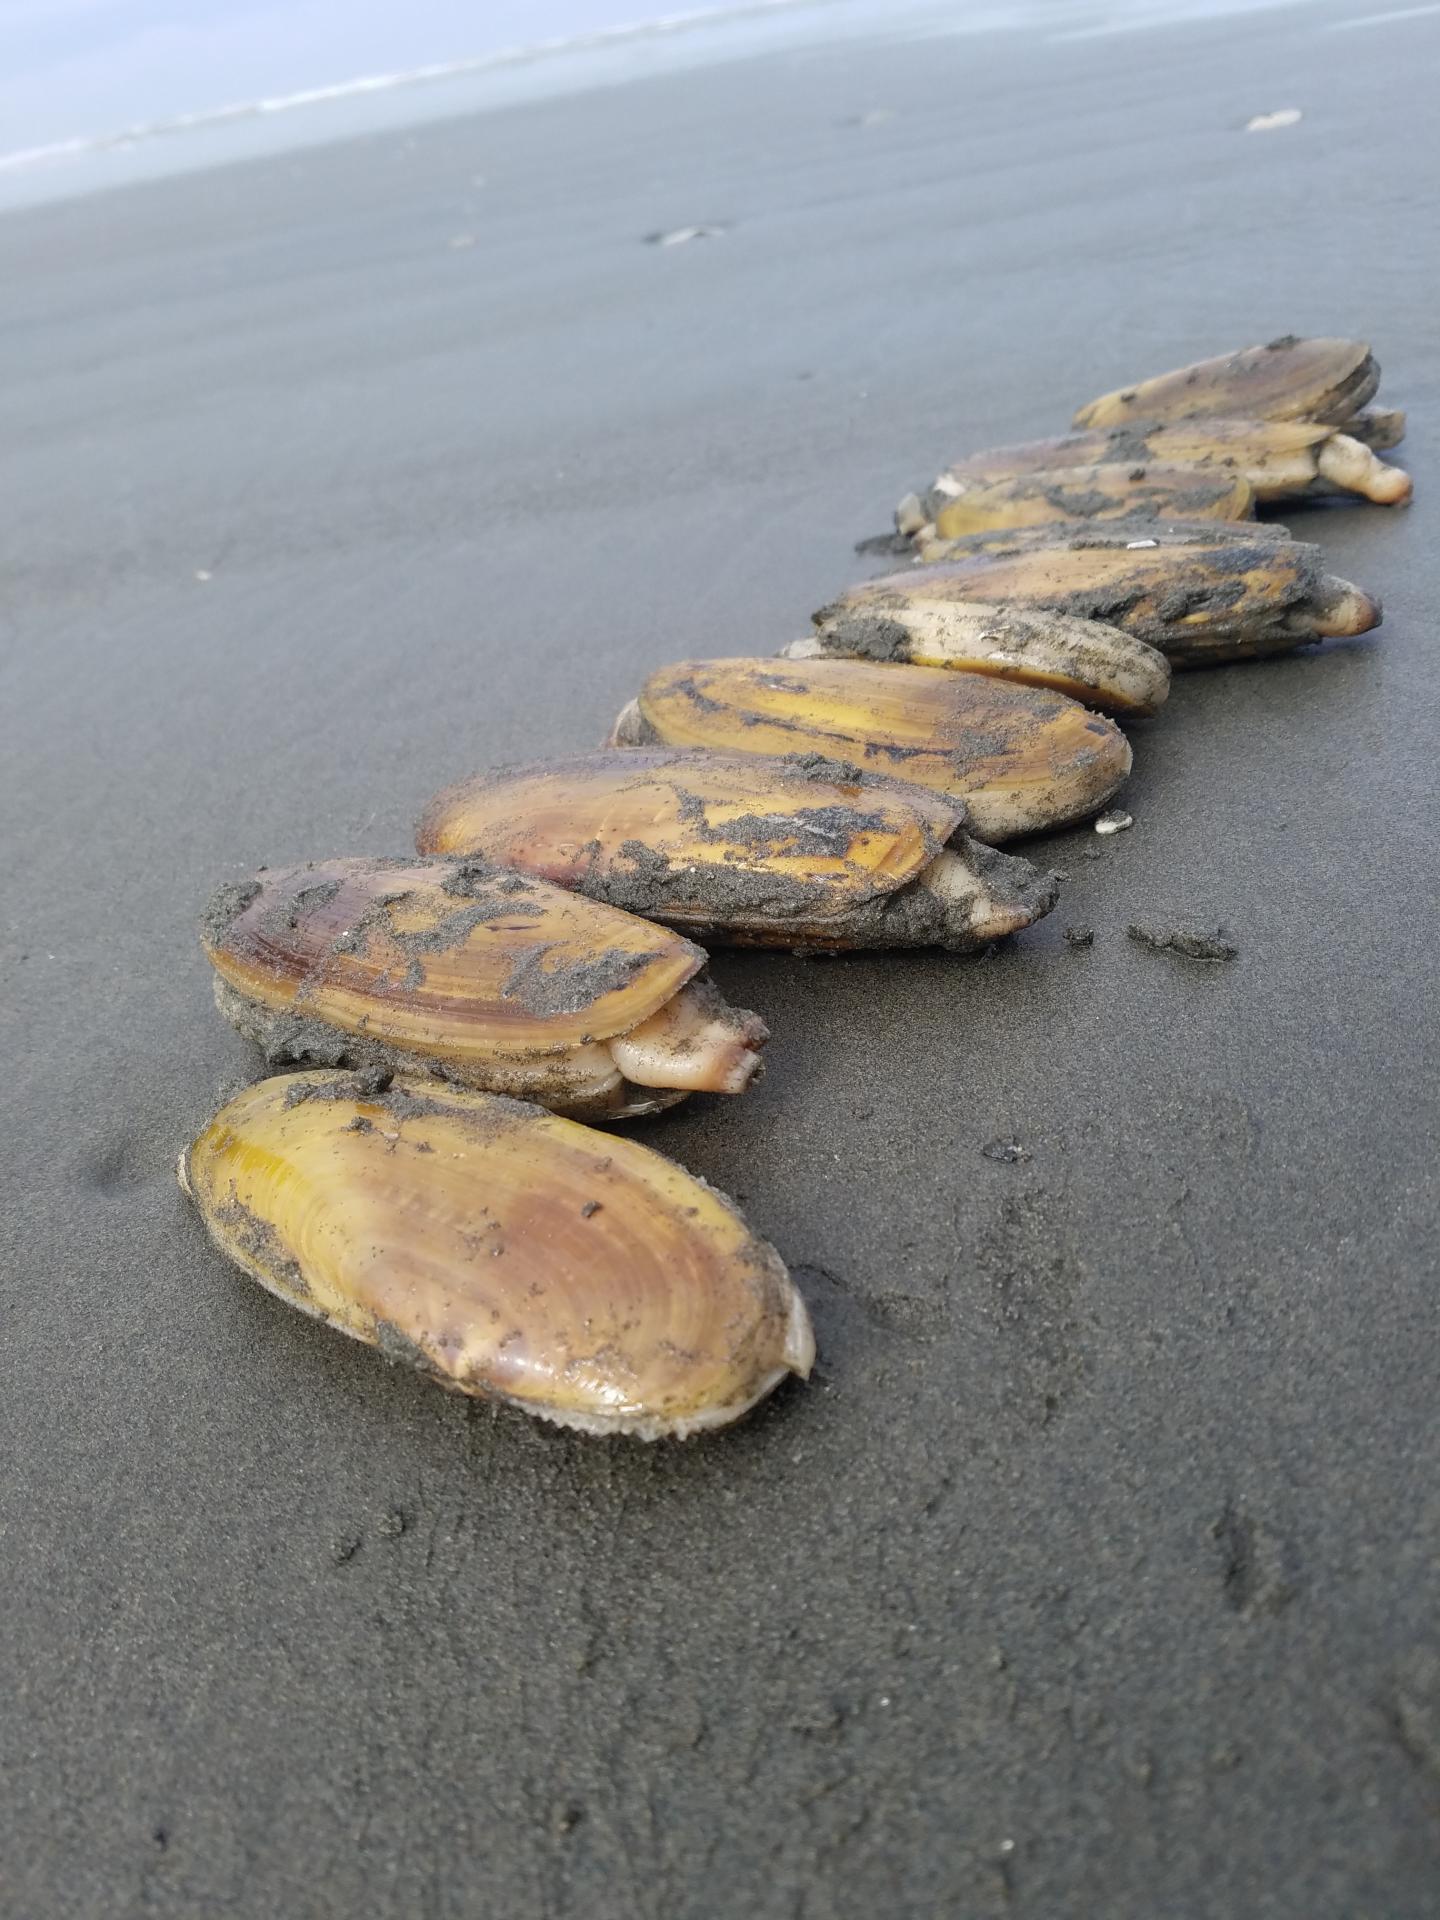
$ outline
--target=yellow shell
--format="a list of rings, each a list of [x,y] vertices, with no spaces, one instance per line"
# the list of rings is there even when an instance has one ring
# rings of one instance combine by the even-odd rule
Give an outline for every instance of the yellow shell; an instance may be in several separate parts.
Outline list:
[[[1340,425],[1368,403],[1379,387],[1380,371],[1365,343],[1339,339],[1286,336],[1263,346],[1250,347],[1149,378],[1102,396],[1080,408],[1073,417],[1075,426],[1107,426],[1137,420],[1173,420],[1205,415],[1253,419],[1309,419]]]
[[[881,779],[815,755],[778,758],[653,749],[594,753],[500,769],[460,782],[431,801],[416,836],[421,853],[475,854],[704,936],[740,944],[803,947],[942,945],[952,950],[971,950],[1031,923],[1054,901],[1053,881],[1027,864],[977,847],[960,830],[964,806],[926,789]]]
[[[737,658],[675,664],[655,672],[616,726],[617,745],[676,744],[724,753],[815,752],[963,800],[976,836],[991,841],[1055,827],[1093,812],[1113,794],[1129,772],[1132,754],[1116,726],[1061,695],[979,674],[847,659],[772,660]]]
[[[808,1376],[814,1343],[803,1302],[773,1248],[753,1234],[727,1199],[649,1148],[590,1130],[523,1103],[424,1081],[321,1072],[270,1079],[244,1091],[214,1115],[182,1160],[181,1177],[217,1246],[263,1286],[306,1313],[464,1393],[492,1397],[553,1422],[595,1433],[684,1436],[736,1420],[791,1372]]]
[[[851,590],[827,614],[885,606],[897,598],[934,603],[979,601],[1004,607],[1039,608],[1109,622],[1164,652],[1173,665],[1188,666],[1288,650],[1324,635],[1363,632],[1380,622],[1379,604],[1347,582],[1324,574],[1318,548],[1261,533],[1257,539],[1144,538],[1120,545],[1096,539],[1018,542],[1004,549],[957,551],[939,563],[874,580]]]
[[[221,889],[206,916],[201,939],[216,972],[220,1010],[275,1061],[295,1059],[329,1065],[381,1065],[434,1072],[463,1084],[535,1099],[565,1111],[619,1117],[673,1103],[683,1089],[709,1083],[684,1076],[645,1081],[656,1090],[641,1095],[622,1075],[614,1049],[670,1009],[706,964],[703,950],[667,930],[523,876],[457,862],[341,859],[261,873],[245,885]],[[765,1032],[753,1016],[731,1014],[709,989],[715,1006],[734,1022],[739,1053],[751,1059]]]
[[[1243,475],[1203,473],[1180,465],[1166,465],[1142,459],[1096,464],[1058,460],[1053,467],[967,477],[954,470],[938,482],[930,497],[936,537],[951,538],[987,530],[1143,516],[1169,516],[1237,521],[1253,517],[1254,495]]]

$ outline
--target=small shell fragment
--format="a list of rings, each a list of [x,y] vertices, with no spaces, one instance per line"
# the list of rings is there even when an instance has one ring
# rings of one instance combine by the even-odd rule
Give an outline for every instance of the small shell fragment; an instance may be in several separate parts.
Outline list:
[[[1300,123],[1303,118],[1302,110],[1294,107],[1278,109],[1253,116],[1246,124],[1245,131],[1253,133],[1287,129]]]
[[[270,1060],[429,1072],[467,1086],[525,1097],[567,1113],[620,1119],[671,1105],[691,1090],[739,1093],[755,1074],[767,1030],[755,1015],[730,1009],[701,974],[707,958],[700,947],[643,920],[481,862],[342,859],[262,873],[216,894],[205,918],[201,941],[215,970],[219,1010]]]
[[[697,224],[669,230],[656,231],[645,235],[646,242],[661,248],[671,248],[698,240],[724,236],[727,231],[726,226],[715,224]]]
[[[728,754],[814,753],[932,789],[964,803],[974,835],[991,843],[1089,816],[1115,793],[1131,769],[1130,746],[1113,723],[1060,694],[975,673],[847,659],[772,660],[739,658],[680,663],[657,670],[617,722],[611,744],[623,746],[681,746]]]
[[[1101,836],[1112,836],[1131,829],[1134,824],[1133,816],[1122,810],[1116,809],[1102,815],[1094,822],[1094,831]]]
[[[777,758],[675,749],[610,750],[500,769],[460,782],[431,801],[416,836],[420,852],[483,857],[714,941],[802,950],[933,945],[970,952],[1031,924],[1054,905],[1054,880],[1029,864],[975,843],[962,829],[964,805],[927,789],[885,779],[813,754]]]
[[[549,1421],[591,1433],[683,1437],[736,1421],[790,1373],[808,1376],[815,1346],[805,1306],[774,1249],[752,1233],[727,1198],[649,1148],[588,1129],[527,1104],[422,1080],[317,1072],[265,1080],[221,1107],[182,1159],[181,1179],[218,1247],[260,1284],[299,1310],[414,1367],[442,1386],[498,1400]]]
[[[1304,419],[1341,425],[1375,396],[1381,372],[1365,342],[1287,335],[1262,346],[1250,347],[1149,378],[1102,396],[1080,408],[1073,417],[1076,427],[1107,426],[1135,421],[1166,421],[1205,415],[1245,419]]]

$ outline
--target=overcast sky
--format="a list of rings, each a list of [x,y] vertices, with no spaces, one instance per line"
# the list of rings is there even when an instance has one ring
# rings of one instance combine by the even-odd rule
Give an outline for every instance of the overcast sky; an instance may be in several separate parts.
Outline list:
[[[103,133],[132,123],[382,72],[465,57],[716,3],[712,0],[0,0],[0,150],[12,150],[82,134]]]

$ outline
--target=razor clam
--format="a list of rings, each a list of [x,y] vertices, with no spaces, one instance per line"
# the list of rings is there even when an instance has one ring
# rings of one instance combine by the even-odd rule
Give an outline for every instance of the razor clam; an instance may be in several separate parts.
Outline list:
[[[706,953],[673,933],[524,876],[465,862],[340,859],[263,873],[215,895],[201,931],[221,1012],[271,1060],[423,1071],[469,1086],[529,1098],[566,1113],[614,1119],[660,1110],[695,1090],[738,1094],[756,1073],[767,1031],[756,1015],[730,1008],[702,976]]]
[[[739,658],[680,663],[657,670],[617,720],[611,744],[628,747],[672,745],[730,754],[814,753],[941,792],[964,803],[973,834],[989,843],[1062,825],[1096,811],[1122,784],[1132,765],[1129,745],[1114,724],[1062,695],[974,673],[846,659],[775,660]]]
[[[1324,573],[1320,549],[1304,543],[1263,537],[1255,540],[1139,540],[1117,545],[1094,539],[1019,543],[1007,549],[959,551],[944,561],[871,580],[850,590],[815,617],[820,630],[864,616],[913,629],[935,625],[947,606],[976,602],[1018,609],[1042,609],[1109,622],[1165,653],[1172,665],[1186,667],[1290,650],[1326,636],[1359,634],[1380,624],[1380,604],[1351,583]]]
[[[1334,490],[1357,493],[1379,504],[1405,504],[1413,492],[1410,475],[1377,459],[1371,447],[1334,427],[1312,421],[1243,420],[1203,417],[1163,424],[1140,422],[993,448],[962,458],[939,477],[919,506],[941,539],[973,530],[961,522],[978,489],[983,500],[995,486],[1027,477],[1032,483],[1049,484],[1054,469],[1103,462],[1107,471],[1155,473],[1163,470],[1146,463],[1167,462],[1212,478],[1241,478],[1261,503]],[[1215,516],[1239,520],[1241,514]]]
[[[936,536],[922,514],[912,535],[916,565],[928,565],[979,552],[1011,554],[1059,546],[1072,550],[1095,548],[1147,549],[1162,546],[1190,546],[1213,547],[1226,544],[1282,543],[1292,540],[1290,530],[1278,521],[1253,521],[1237,523],[1196,520],[1121,520],[1094,522],[1082,527],[1048,526],[981,533],[944,541]]]
[[[1056,690],[1092,706],[1125,716],[1152,713],[1168,696],[1171,669],[1163,654],[1141,640],[1105,622],[1034,609],[935,599],[917,593],[887,604],[865,602],[822,610],[816,617],[816,632],[782,649],[784,659],[861,658],[971,671]]]
[[[180,1177],[218,1248],[264,1287],[303,1312],[414,1367],[436,1382],[587,1433],[685,1437],[738,1419],[791,1372],[808,1377],[815,1347],[805,1305],[774,1249],[751,1232],[731,1201],[648,1147],[595,1132],[532,1105],[429,1081],[331,1072],[283,1076],[252,1086],[221,1108],[181,1159]]]
[[[422,854],[478,855],[711,940],[791,949],[936,946],[971,951],[1033,923],[1055,904],[1054,877],[975,841],[961,829],[966,810],[958,801],[810,754],[778,758],[681,750],[610,750],[498,769],[457,783],[430,802],[416,835]]]
[[[1254,494],[1244,475],[1201,471],[1176,463],[1167,464],[1145,456],[1109,459],[1104,453],[1088,459],[1082,450],[1073,461],[1060,453],[1054,461],[1022,469],[965,475],[953,470],[936,482],[927,502],[937,538],[952,538],[978,532],[1101,520],[1178,517],[1240,521],[1254,517]]]
[[[1365,342],[1287,335],[1267,343],[1199,362],[1129,385],[1087,403],[1073,416],[1076,427],[1108,426],[1136,421],[1171,421],[1205,415],[1232,418],[1284,420],[1305,419],[1341,426],[1376,395],[1381,371]]]

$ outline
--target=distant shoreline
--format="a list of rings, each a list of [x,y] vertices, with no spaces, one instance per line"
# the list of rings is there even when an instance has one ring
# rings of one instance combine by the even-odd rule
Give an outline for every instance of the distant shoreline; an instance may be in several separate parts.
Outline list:
[[[1268,11],[1308,0],[793,0],[733,0],[444,61],[418,64],[158,117],[0,152],[0,212],[353,137],[390,132],[432,119],[514,105],[529,99],[574,92],[805,42],[1023,32],[1055,40],[1137,31],[1222,15]]]
[[[137,148],[149,142],[317,106],[534,65],[544,61],[603,52],[687,33],[735,25],[780,14],[819,10],[841,4],[844,0],[735,0],[734,4],[694,8],[657,17],[501,49],[461,59],[357,76],[331,84],[155,118],[101,134],[80,135],[0,153],[0,173],[61,163],[85,155]]]

